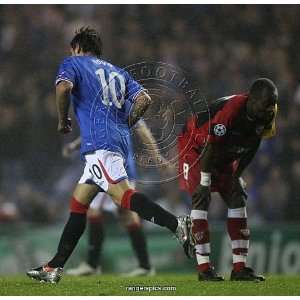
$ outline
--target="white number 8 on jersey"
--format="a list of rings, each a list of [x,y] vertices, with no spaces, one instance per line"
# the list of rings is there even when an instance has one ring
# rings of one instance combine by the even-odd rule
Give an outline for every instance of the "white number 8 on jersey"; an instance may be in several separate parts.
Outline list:
[[[185,163],[183,163],[183,176],[185,180],[188,180],[189,166],[189,164]]]

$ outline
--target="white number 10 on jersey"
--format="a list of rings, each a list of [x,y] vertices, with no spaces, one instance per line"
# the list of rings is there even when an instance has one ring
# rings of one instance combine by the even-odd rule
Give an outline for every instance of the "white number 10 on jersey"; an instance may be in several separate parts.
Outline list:
[[[125,89],[126,89],[124,77],[120,74],[116,72],[110,72],[109,74],[108,83],[106,80],[105,74],[105,70],[103,69],[99,69],[95,72],[99,79],[102,87],[102,103],[107,106],[111,106],[114,103],[115,106],[120,109],[124,103],[125,101]],[[118,92],[117,89],[116,85],[116,81],[120,82],[119,83],[119,90]],[[118,100],[117,95],[119,91],[120,96]],[[112,102],[110,100],[111,98]]]

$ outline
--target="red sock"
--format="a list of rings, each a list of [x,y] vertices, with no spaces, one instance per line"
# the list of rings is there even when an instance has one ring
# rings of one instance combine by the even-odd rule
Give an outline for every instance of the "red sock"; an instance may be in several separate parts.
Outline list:
[[[232,246],[233,260],[233,267],[234,271],[239,271],[246,266],[246,261],[248,253],[249,243],[249,230],[247,227],[247,220],[246,207],[241,207],[243,208],[228,209],[228,216],[227,225],[228,233],[231,239]]]
[[[130,210],[131,208],[131,203],[130,205],[132,195],[137,192],[136,190],[132,189],[128,189],[124,194],[121,201],[121,208]]]
[[[191,210],[192,228],[192,233],[195,240],[195,246],[197,262],[197,270],[201,272],[207,271],[210,267],[210,248],[209,231],[207,217],[207,211],[199,210]]]
[[[86,214],[89,207],[89,205],[85,205],[81,203],[74,197],[72,197],[70,203],[70,208],[71,212],[76,213],[82,214]]]

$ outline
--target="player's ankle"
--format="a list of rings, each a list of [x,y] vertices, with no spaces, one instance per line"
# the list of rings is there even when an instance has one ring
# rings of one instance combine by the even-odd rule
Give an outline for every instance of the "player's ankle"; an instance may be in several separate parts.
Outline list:
[[[47,264],[43,266],[43,271],[46,272],[52,272],[55,268],[56,267],[52,267]]]

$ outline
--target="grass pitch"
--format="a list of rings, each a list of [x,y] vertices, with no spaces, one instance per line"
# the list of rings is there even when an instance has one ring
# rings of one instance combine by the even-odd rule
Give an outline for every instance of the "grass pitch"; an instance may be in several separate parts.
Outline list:
[[[26,275],[8,276],[4,276],[0,277],[0,295],[12,296],[19,295],[55,296],[59,295],[68,296],[106,296],[115,295],[140,296],[145,295],[158,296],[201,295],[207,296],[212,295],[288,295],[300,296],[300,276],[269,275],[265,282],[256,283],[254,282],[231,282],[227,280],[224,282],[198,282],[195,274],[161,274],[153,277],[133,278],[123,278],[116,275],[105,275],[85,277],[78,277],[64,276],[59,284],[47,284],[29,279]],[[156,287],[157,291],[129,291],[130,287]],[[165,287],[175,287],[177,291],[161,291]]]

